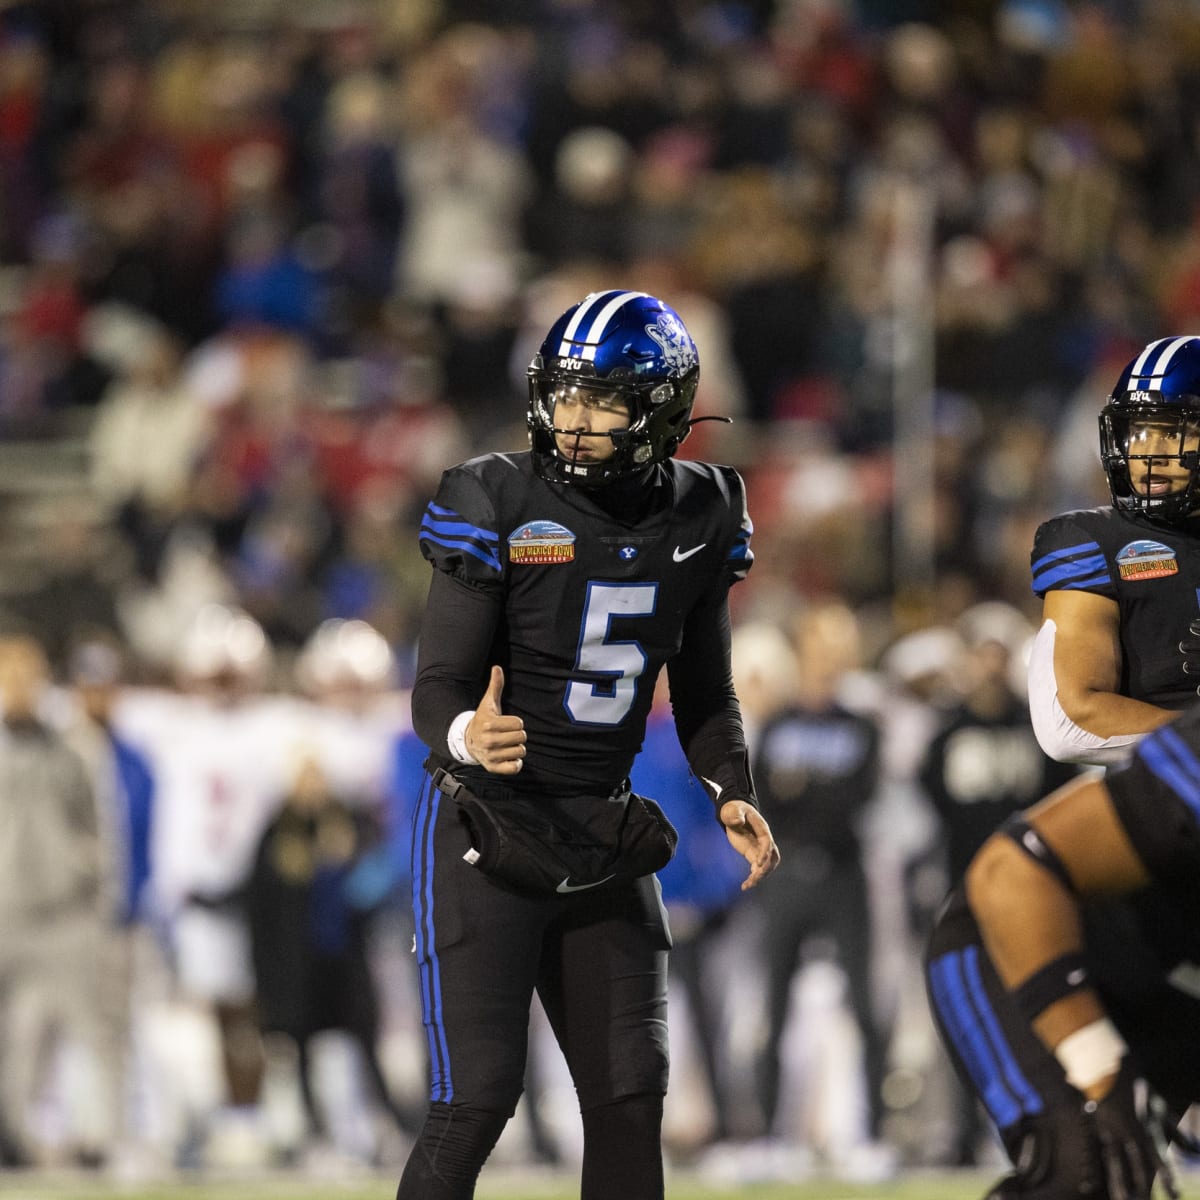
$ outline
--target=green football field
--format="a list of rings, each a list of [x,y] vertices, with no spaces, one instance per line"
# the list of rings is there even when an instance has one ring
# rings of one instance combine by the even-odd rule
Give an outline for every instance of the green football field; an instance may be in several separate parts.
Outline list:
[[[335,1180],[221,1183],[210,1180],[173,1182],[147,1187],[129,1187],[88,1178],[46,1180],[0,1175],[0,1194],[12,1200],[64,1200],[69,1197],[105,1197],[118,1200],[282,1200],[391,1200],[395,1193],[395,1180],[339,1182]],[[885,1197],[901,1200],[979,1200],[988,1184],[984,1177],[914,1175],[900,1181],[870,1186],[845,1184],[830,1180],[813,1180],[803,1183],[714,1188],[681,1179],[668,1182],[668,1200],[881,1200]],[[569,1179],[501,1177],[479,1185],[476,1200],[577,1200],[578,1190]]]
[[[92,1177],[48,1177],[15,1173],[0,1173],[0,1195],[7,1200],[63,1200],[75,1197],[99,1197],[103,1200],[286,1200],[391,1200],[395,1192],[395,1178],[340,1180],[336,1178],[309,1179],[302,1176],[224,1182],[207,1178],[141,1186],[125,1185]],[[667,1200],[979,1200],[995,1176],[971,1173],[932,1173],[910,1172],[886,1183],[863,1185],[818,1178],[796,1183],[722,1187],[704,1186],[681,1175],[669,1178]],[[570,1177],[498,1172],[478,1188],[477,1200],[577,1200],[578,1192]],[[1182,1180],[1184,1200],[1200,1199],[1200,1176]]]

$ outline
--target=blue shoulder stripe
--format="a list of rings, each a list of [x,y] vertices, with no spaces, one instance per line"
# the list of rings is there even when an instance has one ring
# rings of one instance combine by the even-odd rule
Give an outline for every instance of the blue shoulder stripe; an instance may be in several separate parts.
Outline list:
[[[440,528],[449,523],[461,525],[470,534],[486,541],[498,544],[499,538],[497,533],[471,524],[455,511],[430,502],[427,506],[425,520],[435,527]],[[447,518],[449,522],[438,522],[433,519],[439,517]]]
[[[1111,575],[1106,560],[1097,542],[1092,541],[1055,551],[1040,558],[1032,566],[1033,590],[1037,592],[1060,588],[1078,588],[1111,583]]]
[[[497,554],[480,548],[467,539],[437,536],[422,526],[420,540],[434,544],[449,550],[461,550],[475,557],[497,572],[501,571],[502,567]]]
[[[498,548],[499,538],[496,532],[483,529],[466,520],[454,510],[430,503],[427,508],[419,530],[419,540],[450,550],[458,550],[470,554],[498,573],[502,571]]]

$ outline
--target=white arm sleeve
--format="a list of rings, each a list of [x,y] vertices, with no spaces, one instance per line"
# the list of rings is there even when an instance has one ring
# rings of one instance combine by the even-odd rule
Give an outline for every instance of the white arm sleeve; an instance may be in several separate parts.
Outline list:
[[[1061,707],[1054,669],[1054,652],[1056,625],[1052,620],[1045,620],[1032,643],[1028,671],[1028,691],[1031,720],[1037,740],[1046,754],[1058,761],[1104,765],[1123,762],[1144,734],[1117,735],[1107,739],[1088,732],[1074,723]]]

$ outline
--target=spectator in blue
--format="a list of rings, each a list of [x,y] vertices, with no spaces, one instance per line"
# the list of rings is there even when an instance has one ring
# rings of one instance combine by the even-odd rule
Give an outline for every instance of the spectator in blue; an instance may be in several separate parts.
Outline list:
[[[110,801],[101,811],[102,831],[108,834],[114,870],[113,897],[117,922],[126,927],[149,915],[143,908],[143,896],[151,871],[151,848],[154,801],[154,778],[148,758],[117,731],[113,718],[125,679],[124,657],[119,643],[109,635],[93,634],[77,642],[70,655],[68,669],[82,720],[73,732],[73,741],[93,770],[98,802]]]

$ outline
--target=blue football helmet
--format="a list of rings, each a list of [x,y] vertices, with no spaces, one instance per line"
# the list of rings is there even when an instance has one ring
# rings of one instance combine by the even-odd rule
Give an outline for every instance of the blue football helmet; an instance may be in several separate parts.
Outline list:
[[[671,457],[688,434],[699,375],[697,348],[678,314],[665,303],[643,292],[611,290],[590,294],[557,318],[528,369],[529,395],[527,422],[535,465],[545,480],[594,487],[640,472]],[[610,432],[614,453],[600,462],[577,462],[560,452],[555,435],[569,431],[555,428],[554,415],[556,401],[573,393],[575,388],[616,397],[628,404],[630,416],[628,427]]]
[[[1099,417],[1101,456],[1115,508],[1174,525],[1188,519],[1200,509],[1200,335],[1163,338],[1151,343],[1123,369]],[[1163,473],[1155,477],[1156,467]]]

